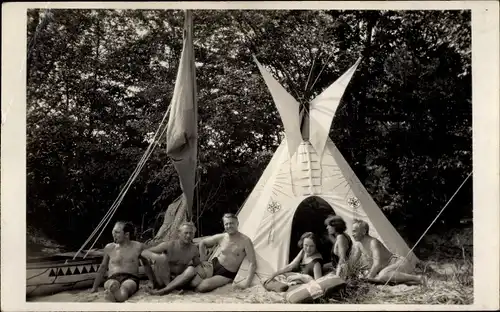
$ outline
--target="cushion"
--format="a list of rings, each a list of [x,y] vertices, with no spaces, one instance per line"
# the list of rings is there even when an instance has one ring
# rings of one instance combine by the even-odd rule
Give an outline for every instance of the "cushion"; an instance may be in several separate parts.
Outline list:
[[[316,280],[314,280],[293,289],[288,290],[285,296],[287,302],[292,303],[310,303],[319,298],[328,297],[335,291],[345,286],[345,281],[341,278],[332,274],[329,274]]]
[[[285,283],[278,281],[274,280],[269,281],[263,285],[266,290],[269,291],[280,292],[284,292],[288,290],[289,286]]]

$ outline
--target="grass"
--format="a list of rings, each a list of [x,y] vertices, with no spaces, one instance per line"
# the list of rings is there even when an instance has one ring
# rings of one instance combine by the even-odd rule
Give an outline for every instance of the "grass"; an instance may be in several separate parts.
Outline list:
[[[473,261],[469,251],[471,246],[467,242],[468,236],[473,232],[469,232],[462,237],[453,232],[453,239],[439,235],[429,236],[425,245],[431,252],[425,261],[421,261],[417,267],[417,274],[425,274],[427,281],[427,286],[409,286],[403,285],[391,286],[373,285],[362,281],[357,277],[363,269],[358,263],[350,263],[347,270],[347,276],[354,276],[346,280],[346,287],[336,297],[325,300],[318,301],[318,303],[378,304],[424,304],[428,305],[441,304],[468,305],[473,303]]]
[[[472,268],[465,271],[456,266],[452,266],[452,271],[443,273],[433,272],[429,274],[427,286],[407,286],[403,285],[383,287],[371,285],[354,281],[349,281],[346,290],[345,303],[358,304],[426,304],[430,305],[437,304],[461,304],[465,305],[473,303]]]

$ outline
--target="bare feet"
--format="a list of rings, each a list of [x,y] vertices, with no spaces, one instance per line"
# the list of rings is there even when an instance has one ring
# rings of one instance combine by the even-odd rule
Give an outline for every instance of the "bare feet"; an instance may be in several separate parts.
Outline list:
[[[111,291],[106,289],[105,292],[105,299],[110,302],[116,302],[116,300],[114,296],[111,292]]]
[[[109,288],[110,289],[105,289],[105,299],[111,302],[116,302],[116,294],[120,289],[120,285],[117,283],[112,283]]]
[[[424,274],[420,276],[420,282],[423,287],[427,288],[428,286],[427,276]]]
[[[146,292],[151,295],[156,295],[154,296],[162,295],[161,290],[162,289],[157,289],[149,288],[150,287],[146,288]]]

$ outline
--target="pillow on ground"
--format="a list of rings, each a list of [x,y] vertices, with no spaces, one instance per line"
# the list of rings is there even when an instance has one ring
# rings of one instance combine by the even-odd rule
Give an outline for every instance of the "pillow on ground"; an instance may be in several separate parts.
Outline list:
[[[263,285],[266,290],[269,291],[280,292],[284,292],[288,290],[289,286],[286,284],[282,282],[274,280],[271,280]]]
[[[302,285],[288,291],[285,296],[287,302],[292,303],[312,303],[315,299],[322,298],[322,297],[327,298],[334,292],[345,286],[345,281],[341,278],[334,275],[327,275],[318,279]]]

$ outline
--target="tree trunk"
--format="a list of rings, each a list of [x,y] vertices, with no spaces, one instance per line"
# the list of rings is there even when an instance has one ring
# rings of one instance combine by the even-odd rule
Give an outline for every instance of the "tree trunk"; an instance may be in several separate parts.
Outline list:
[[[365,145],[361,142],[364,140],[364,132],[366,124],[367,106],[367,101],[366,96],[368,89],[365,84],[360,93],[360,98],[356,106],[355,111],[354,126],[355,124],[355,144],[359,146],[359,144]],[[365,33],[365,41],[363,53],[366,59],[365,67],[360,72],[360,77],[367,77],[368,75],[369,58],[372,47],[372,31],[376,24],[379,17],[377,13],[370,13],[366,16],[367,22]],[[356,173],[359,179],[364,186],[367,176],[366,165],[365,167],[367,154],[366,152],[367,148],[362,146],[361,148],[357,148],[356,159],[360,165],[355,166],[358,168]]]
[[[182,223],[187,221],[187,207],[186,200],[184,194],[183,194],[172,202],[165,211],[163,223],[158,232],[153,239],[148,242],[147,241],[147,245],[152,246],[159,244],[161,242],[172,240],[177,238],[178,231],[177,230]]]
[[[96,43],[95,52],[94,67],[93,88],[90,106],[89,122],[89,126],[88,137],[92,137],[92,133],[95,128],[95,109],[97,106],[97,102],[98,98],[97,97],[98,77],[99,61],[101,37],[100,29],[100,25],[99,18],[96,19],[95,27]]]

